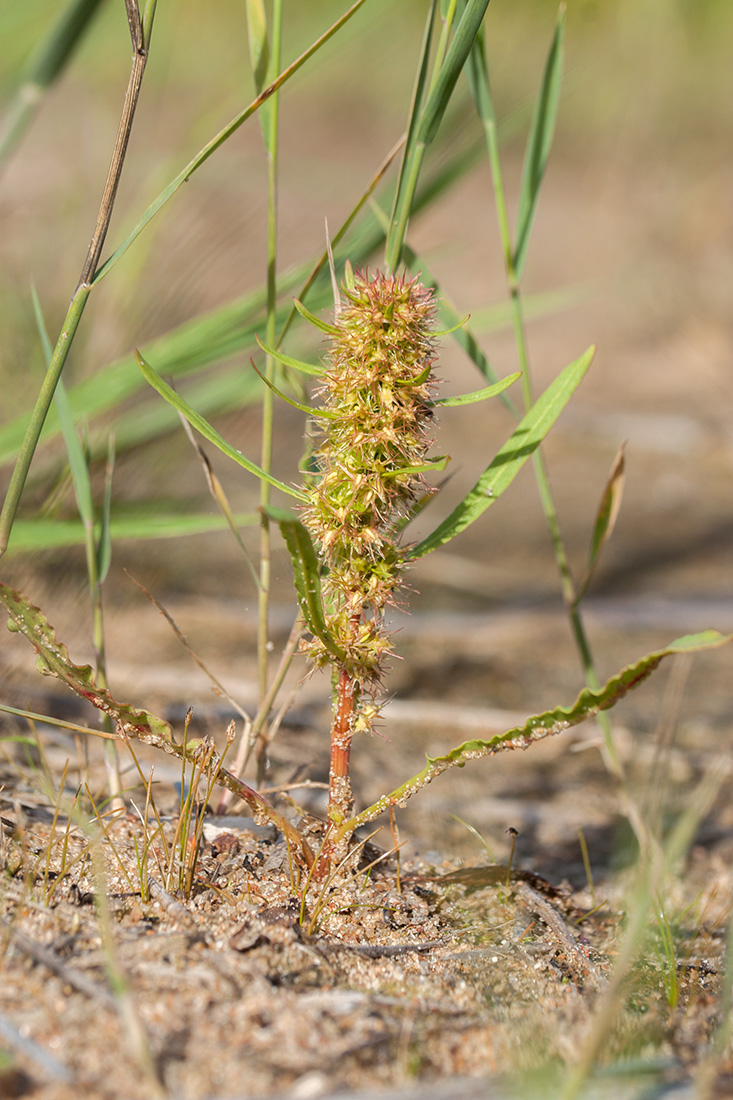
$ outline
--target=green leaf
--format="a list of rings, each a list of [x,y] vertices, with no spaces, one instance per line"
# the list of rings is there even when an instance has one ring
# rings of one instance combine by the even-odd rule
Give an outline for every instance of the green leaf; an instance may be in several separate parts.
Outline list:
[[[78,694],[89,701],[98,709],[109,715],[128,734],[134,736],[153,734],[167,740],[171,739],[171,729],[167,723],[146,711],[124,704],[115,703],[107,690],[96,686],[94,671],[90,665],[79,666],[72,663],[65,645],[57,640],[55,633],[43,612],[28,601],[23,595],[0,582],[0,601],[10,618],[9,629],[23,633],[37,651],[39,670],[45,674],[51,674],[59,678]]]
[[[539,93],[534,112],[523,166],[513,263],[516,280],[520,279],[525,265],[531,230],[540,189],[553,139],[560,98],[564,47],[564,4],[560,10]]]
[[[476,392],[434,400],[431,405],[435,407],[452,407],[472,404],[496,396],[501,393],[521,377],[521,372],[515,372],[495,383]]]
[[[425,150],[434,139],[454,90],[457,81],[485,15],[489,0],[468,0],[443,61],[427,95],[424,106],[420,110],[417,98],[413,103],[400,178],[390,222],[385,256],[387,267],[392,270],[396,269],[401,256]],[[428,38],[421,60],[421,74],[425,63],[425,52],[429,45]]]
[[[338,840],[343,835],[349,835],[357,828],[373,820],[386,810],[396,805],[404,805],[408,799],[451,767],[462,767],[469,761],[502,751],[527,748],[533,743],[560,733],[613,706],[630,691],[640,685],[666,657],[684,653],[692,653],[729,644],[733,639],[733,635],[724,635],[713,629],[681,637],[662,649],[646,655],[622,670],[598,690],[583,689],[573,705],[567,708],[559,707],[531,717],[521,725],[486,740],[472,739],[444,754],[427,758],[428,762],[424,769],[341,826],[334,839]]]
[[[574,601],[576,605],[581,601],[591,581],[601,553],[612,534],[621,505],[625,478],[625,443],[622,443],[616,455],[603,492],[597,513],[585,576],[578,588]]]
[[[285,366],[310,376],[321,377],[325,371],[322,366],[309,364],[284,354],[280,351],[269,346],[255,334],[255,339],[260,348],[269,356]]]
[[[417,559],[447,543],[477,519],[509,486],[518,472],[539,445],[562,411],[589,368],[596,348],[591,347],[578,359],[566,367],[529,410],[474,487],[448,517],[425,539],[407,552],[408,559]]]
[[[0,601],[9,616],[9,630],[23,634],[36,650],[39,669],[42,673],[58,677],[79,696],[85,699],[111,719],[120,738],[135,738],[180,759],[193,760],[200,741],[190,738],[183,743],[174,742],[171,726],[152,713],[115,700],[107,689],[97,686],[93,669],[88,665],[79,666],[72,662],[66,646],[58,640],[44,613],[22,595],[0,582]],[[263,797],[222,766],[222,759],[214,750],[208,755],[210,780],[229,789],[248,805],[257,821],[268,820],[283,833],[309,867],[313,864],[313,856],[308,845],[293,826],[282,817]],[[90,735],[101,732],[89,729]]]
[[[267,387],[277,396],[282,400],[311,417],[329,419],[336,419],[339,414],[324,408],[315,408],[288,396],[264,375],[256,366],[251,359],[251,366]]]
[[[307,499],[304,493],[283,483],[250,461],[223,439],[217,431],[169,386],[162,380],[152,367],[148,364],[140,353],[136,352],[137,361],[145,378],[158,393],[184,416],[191,426],[212,443],[221,451],[238,464],[261,480],[265,481],[289,495],[303,501]]]
[[[116,454],[114,437],[111,433],[108,439],[108,445],[105,478],[105,486],[100,527],[96,546],[98,583],[102,585],[106,578],[111,563],[112,549],[111,516],[112,494],[112,485]]]
[[[432,88],[421,116],[417,140],[427,145],[434,139],[460,74],[465,64],[482,23],[490,0],[468,0],[449,47],[443,64]]]
[[[333,325],[312,314],[298,299],[294,299],[294,306],[299,314],[316,328],[330,336],[334,336],[338,334],[339,330]]]
[[[388,267],[396,266],[404,239],[404,235],[410,211],[411,199],[406,190],[407,184],[412,175],[411,167],[416,155],[421,157],[422,153],[417,148],[416,137],[427,91],[429,66],[437,0],[431,0],[427,15],[409,113],[403,153],[393,203],[391,218],[385,219],[386,253]]]
[[[269,51],[267,37],[267,20],[263,0],[246,0],[249,51],[253,74],[255,89],[259,95],[265,84],[269,62]]]
[[[153,511],[121,511],[110,515],[109,532],[111,541],[177,538],[222,531],[228,526],[226,518],[212,513],[176,514],[159,508]],[[11,542],[7,556],[20,552],[40,551],[85,544],[85,529],[80,520],[38,518],[17,520],[13,527]],[[237,526],[258,526],[260,521],[257,513],[244,513],[233,516]]]
[[[345,661],[346,655],[336,642],[328,628],[323,609],[320,580],[320,564],[309,533],[301,521],[292,513],[285,510],[268,507],[266,512],[278,525],[291,557],[293,565],[295,585],[299,604],[309,630],[323,641],[329,651],[340,661]]]

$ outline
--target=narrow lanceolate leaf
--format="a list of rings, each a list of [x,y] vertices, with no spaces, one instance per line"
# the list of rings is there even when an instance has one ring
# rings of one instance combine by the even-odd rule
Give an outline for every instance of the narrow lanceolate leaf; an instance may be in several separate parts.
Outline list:
[[[107,459],[105,474],[105,487],[100,525],[96,548],[98,581],[101,585],[106,578],[111,563],[112,547],[111,518],[112,492],[112,483],[116,456],[114,435],[110,435],[108,441]]]
[[[295,408],[309,416],[320,417],[326,419],[333,418],[335,414],[327,410],[320,408],[314,408],[308,405],[288,396],[264,375],[256,366],[251,359],[251,366],[267,387],[278,397]]]
[[[298,299],[294,299],[294,306],[299,314],[316,328],[328,335],[333,336],[337,334],[338,330],[335,326],[325,321],[311,313]]]
[[[125,539],[138,541],[152,539],[177,538],[220,531],[227,527],[226,517],[204,513],[180,514],[165,512],[162,507],[156,510],[120,512],[109,517],[109,537],[113,543]],[[36,518],[19,520],[14,524],[11,543],[7,554],[53,549],[84,544],[85,528],[80,520]],[[233,516],[236,526],[258,526],[260,521],[257,513],[246,513]]]
[[[342,826],[340,832],[346,834],[369,822],[394,805],[404,805],[409,798],[451,767],[461,767],[470,760],[512,749],[524,749],[535,742],[560,733],[613,706],[630,691],[640,685],[666,657],[718,647],[732,642],[733,635],[724,635],[713,629],[699,633],[681,637],[660,650],[648,654],[622,670],[598,690],[584,689],[570,707],[559,707],[531,717],[523,724],[486,740],[472,739],[442,755],[427,758],[428,762],[423,770]]]
[[[320,377],[323,375],[323,367],[320,365],[309,364],[282,353],[281,351],[271,347],[255,335],[255,339],[260,348],[268,355],[286,367],[311,376]]]
[[[508,487],[524,464],[537,448],[557,419],[590,366],[595,350],[593,346],[578,359],[566,367],[529,410],[510,437],[464,499],[435,531],[407,552],[407,558],[414,559],[421,557],[450,541],[480,516]]]
[[[468,0],[436,80],[433,86],[421,117],[417,140],[427,145],[434,139],[461,71],[465,64],[480,28],[490,0]]]
[[[529,137],[523,166],[513,262],[516,279],[520,280],[526,259],[531,231],[540,189],[553,139],[560,98],[564,45],[564,4],[560,11],[531,124]]]
[[[267,37],[267,20],[263,0],[246,0],[249,51],[253,74],[255,89],[258,94],[262,91],[266,80],[269,62],[269,51]]]
[[[65,645],[58,640],[44,613],[22,595],[0,582],[0,602],[9,616],[9,630],[23,634],[36,650],[40,672],[58,677],[72,690],[111,718],[120,737],[134,738],[179,758],[192,759],[200,743],[197,738],[178,744],[168,723],[148,711],[115,700],[107,690],[98,686],[91,666],[73,664]],[[256,820],[262,823],[269,821],[285,835],[307,866],[313,865],[313,856],[307,844],[294,827],[277,813],[262,796],[221,766],[221,757],[214,750],[209,757],[210,773],[215,782],[228,788],[248,805]]]
[[[625,443],[622,443],[615,457],[599,506],[590,547],[586,573],[578,589],[575,599],[576,604],[580,602],[591,580],[601,553],[612,534],[620,510],[625,480]]]
[[[145,360],[140,353],[136,352],[137,361],[144,376],[150,384],[164,399],[184,416],[191,426],[239,465],[260,479],[265,481],[289,495],[305,501],[305,496],[301,491],[286,485],[247,459],[223,439],[218,432],[179,395],[161,379],[157,373]]]
[[[278,525],[292,560],[297,597],[309,631],[321,639],[331,653],[339,660],[345,660],[345,653],[337,643],[328,629],[323,608],[320,578],[320,564],[309,533],[301,521],[292,513],[285,510],[269,507],[266,512]]]
[[[453,407],[471,404],[496,396],[501,393],[521,377],[521,372],[515,372],[496,383],[477,391],[471,393],[433,400],[431,404],[435,407]]]

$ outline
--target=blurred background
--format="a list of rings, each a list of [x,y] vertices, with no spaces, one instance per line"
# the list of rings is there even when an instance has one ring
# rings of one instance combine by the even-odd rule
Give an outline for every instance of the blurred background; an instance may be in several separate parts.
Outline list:
[[[598,502],[618,445],[627,440],[627,480],[622,512],[588,600],[588,622],[602,676],[673,636],[709,627],[733,631],[732,517],[733,183],[733,7],[721,0],[569,0],[563,101],[524,278],[532,366],[538,392],[592,342],[599,347],[594,366],[545,446],[571,565],[582,574]],[[529,710],[572,700],[583,680],[562,611],[555,566],[530,467],[465,536],[414,568],[410,615],[399,618],[401,661],[389,686],[398,699]],[[44,373],[29,291],[33,280],[54,338],[76,284],[96,214],[127,80],[130,52],[124,5],[108,1],[0,176],[0,418],[7,425],[29,408]],[[71,387],[179,325],[263,286],[266,261],[266,163],[256,115],[198,172],[148,228],[90,299],[65,375]],[[280,270],[313,261],[323,248],[324,220],[338,227],[405,126],[427,4],[423,0],[371,1],[281,92]],[[116,543],[106,593],[112,691],[152,708],[210,698],[162,621],[124,573],[131,571],[163,600],[203,657],[248,701],[253,692],[255,591],[238,548],[226,533]],[[107,248],[116,246],[160,189],[253,95],[242,3],[160,3],[151,53]],[[410,224],[409,241],[476,334],[498,375],[517,369],[491,183],[479,122],[462,84],[425,166],[434,172],[460,149],[471,168]],[[492,0],[486,21],[487,55],[499,115],[509,209],[514,215],[527,128],[558,11],[552,2]],[[180,428],[121,453],[115,474],[115,503],[214,512],[199,464]],[[1,575],[44,607],[78,659],[90,657],[83,550],[73,547],[8,554]],[[415,535],[428,531],[468,489],[512,428],[510,415],[497,402],[444,411],[436,448],[453,456],[453,477],[422,517]],[[730,655],[724,650],[697,659],[676,712],[682,730],[698,747],[731,736]],[[56,0],[1,1],[0,93],[8,103],[30,54],[57,14]],[[73,493],[63,481],[63,451],[55,442],[37,456],[22,512],[73,515]],[[294,58],[346,8],[345,2],[285,3],[284,63]],[[302,416],[292,408],[277,405],[275,473],[294,481],[302,448]],[[259,451],[259,411],[251,404],[213,417],[223,435],[255,460]],[[618,712],[631,731],[653,731],[671,689],[664,676]],[[479,387],[475,369],[447,337],[439,368],[448,394]],[[214,465],[237,512],[256,507],[257,485],[214,453]],[[0,659],[33,710],[32,656],[6,637]],[[272,637],[286,630],[291,613],[288,557],[277,551]],[[304,358],[318,355],[318,342],[300,325],[287,347]],[[464,739],[423,718],[429,750]],[[415,756],[392,745],[389,755],[404,776]],[[254,343],[227,363],[248,374]],[[310,680],[304,697],[324,706],[324,685]],[[133,419],[158,396],[143,393],[131,402]]]

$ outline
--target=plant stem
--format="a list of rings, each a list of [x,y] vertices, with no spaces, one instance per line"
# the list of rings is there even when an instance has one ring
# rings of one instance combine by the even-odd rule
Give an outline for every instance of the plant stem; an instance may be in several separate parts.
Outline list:
[[[357,682],[343,669],[339,672],[331,736],[331,749],[329,779],[329,820],[336,826],[340,826],[349,816],[352,811],[353,799],[350,778],[350,753],[353,735],[353,726],[355,702],[358,691]]]

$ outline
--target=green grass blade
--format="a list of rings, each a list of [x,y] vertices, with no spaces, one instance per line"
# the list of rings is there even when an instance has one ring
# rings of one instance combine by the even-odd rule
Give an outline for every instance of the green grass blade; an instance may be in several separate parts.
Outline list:
[[[309,533],[301,521],[293,514],[284,510],[268,507],[268,514],[278,525],[292,560],[294,572],[294,580],[299,604],[309,630],[323,641],[330,653],[340,661],[344,661],[346,656],[343,650],[339,647],[328,629],[323,609],[320,580],[320,564]]]
[[[465,71],[471,94],[484,127],[497,124],[496,114],[490,87],[483,29],[481,28],[475,39],[468,58]]]
[[[138,541],[184,537],[227,530],[228,524],[226,517],[212,513],[183,514],[164,511],[160,505],[151,511],[156,502],[150,502],[151,507],[144,510],[120,510],[111,513],[109,521],[109,537],[113,543],[124,540]],[[79,519],[65,519],[34,518],[17,520],[14,526],[12,544],[8,554],[38,551],[83,545],[85,540],[85,528]],[[238,527],[259,525],[259,516],[255,513],[244,513],[233,516]]]
[[[116,455],[114,436],[110,434],[108,440],[107,459],[105,477],[105,485],[101,521],[97,541],[97,564],[98,584],[103,584],[108,573],[111,562],[112,550],[111,514],[113,477]]]
[[[63,382],[59,379],[54,399],[59,414],[60,422],[73,482],[78,510],[84,525],[91,528],[94,524],[94,510],[89,472],[86,456],[79,437]]]
[[[399,258],[399,250],[396,243],[396,236],[403,217],[409,216],[409,202],[407,206],[407,215],[404,214],[405,206],[406,183],[411,174],[411,166],[415,156],[417,131],[424,104],[428,80],[428,73],[437,0],[432,0],[427,15],[414,88],[408,116],[405,144],[398,177],[391,217],[386,228],[387,239],[386,248],[387,266],[395,267]],[[404,239],[404,227],[400,232],[401,243]]]
[[[330,411],[324,408],[313,407],[288,396],[264,375],[255,365],[252,360],[251,364],[254,370],[268,388],[278,397],[295,408],[309,416],[317,418],[330,419],[336,419],[339,414],[334,411]]]
[[[480,29],[490,0],[468,0],[449,47],[443,64],[429,96],[420,120],[417,140],[427,146],[432,142],[440,125],[460,74],[465,64],[477,35]]]
[[[21,79],[21,83],[6,113],[0,141],[0,164],[4,161],[20,140],[40,105],[44,93],[62,71],[91,23],[101,0],[71,0],[32,56]]]
[[[599,504],[592,536],[585,576],[578,586],[575,599],[576,606],[581,601],[592,579],[601,554],[612,534],[621,506],[625,480],[625,443],[622,443],[616,455]]]
[[[91,483],[86,455],[81,443],[63,382],[60,377],[53,397],[58,413],[75,491],[78,511],[87,530],[92,530],[94,523],[94,510]],[[52,349],[36,288],[32,286],[33,307],[36,323],[40,336],[47,368],[51,360]]]
[[[267,20],[263,0],[246,0],[246,10],[248,33],[249,52],[253,75],[255,90],[259,94],[264,87],[269,63],[269,50],[267,38]],[[265,145],[268,139],[265,134]]]
[[[184,416],[191,426],[236,463],[251,473],[287,494],[301,500],[306,500],[305,495],[301,491],[288,486],[247,459],[237,450],[227,443],[215,429],[166,383],[138,352],[137,359],[141,370],[146,380],[164,399]]]
[[[550,151],[554,134],[560,98],[564,49],[564,4],[560,10],[533,117],[523,167],[513,261],[516,280],[520,280],[526,260],[531,230],[541,185]]]
[[[521,372],[514,372],[495,383],[480,390],[465,394],[435,400],[431,403],[433,407],[451,407],[462,406],[482,401],[500,394],[521,377]]]
[[[266,354],[270,356],[278,362],[287,367],[310,376],[318,377],[322,377],[324,371],[323,367],[306,363],[287,355],[276,349],[269,346],[257,336],[254,336],[258,345]]]
[[[239,113],[194,156],[184,168],[151,203],[123,242],[97,270],[92,281],[92,286],[103,279],[134,242],[149,222],[172,197],[209,158],[221,146],[288,80],[363,6],[366,0],[357,0],[349,9],[269,85],[261,91],[248,107]]]
[[[298,313],[312,325],[329,336],[337,335],[339,330],[333,325],[316,316],[308,310],[302,302],[295,298],[294,305]]]
[[[665,658],[683,653],[691,653],[728,644],[733,640],[733,635],[724,635],[713,629],[681,637],[660,650],[647,654],[622,670],[598,690],[584,689],[570,707],[559,707],[531,717],[524,723],[488,740],[472,739],[444,754],[428,758],[428,763],[422,771],[381,798],[354,818],[344,823],[336,835],[350,835],[357,828],[373,820],[390,807],[405,804],[408,799],[451,767],[460,767],[469,761],[501,751],[526,748],[532,743],[557,734],[613,706],[630,691],[640,685],[658,666]]]
[[[447,518],[427,537],[408,551],[407,558],[417,559],[447,543],[477,519],[507,488],[526,461],[538,447],[562,411],[589,368],[596,348],[591,347],[578,359],[566,367],[529,410],[473,488]]]
[[[432,84],[416,125],[411,117],[400,182],[392,214],[386,248],[385,258],[388,269],[394,270],[399,263],[425,151],[436,135],[460,74],[485,15],[489,0],[468,0],[438,73]]]

